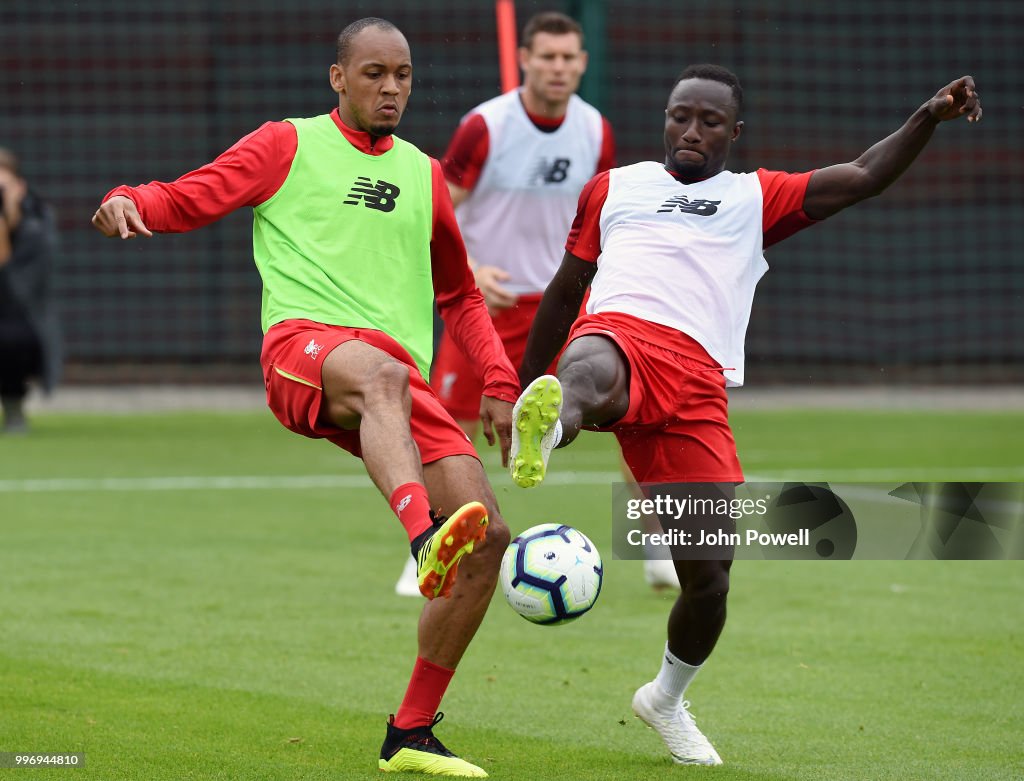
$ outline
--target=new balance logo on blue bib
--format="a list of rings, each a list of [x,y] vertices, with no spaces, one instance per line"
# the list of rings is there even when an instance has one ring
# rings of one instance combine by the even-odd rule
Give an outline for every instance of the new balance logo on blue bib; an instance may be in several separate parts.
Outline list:
[[[361,200],[364,206],[384,212],[391,212],[395,207],[395,202],[401,190],[395,185],[379,179],[374,186],[371,182],[371,178],[360,176],[353,185],[351,191],[344,202],[345,205],[357,205]]]

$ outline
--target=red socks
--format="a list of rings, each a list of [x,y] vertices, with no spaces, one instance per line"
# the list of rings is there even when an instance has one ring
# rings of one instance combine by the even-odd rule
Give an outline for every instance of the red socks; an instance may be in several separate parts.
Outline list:
[[[389,505],[407,532],[410,542],[433,525],[429,514],[430,508],[428,496],[425,488],[421,483],[410,482],[397,487],[389,499]]]
[[[455,672],[418,657],[404,698],[394,720],[395,727],[404,729],[431,724],[454,673]],[[426,489],[422,484],[411,482],[398,487],[390,497],[389,504],[404,527],[411,541],[432,526],[429,514],[430,507]]]
[[[431,724],[455,671],[440,666],[418,657],[404,698],[394,720],[394,726],[401,729],[408,729]]]

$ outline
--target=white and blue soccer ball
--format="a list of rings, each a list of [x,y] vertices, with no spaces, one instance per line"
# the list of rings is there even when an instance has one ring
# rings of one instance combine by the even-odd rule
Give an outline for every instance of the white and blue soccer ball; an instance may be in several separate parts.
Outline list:
[[[500,573],[502,591],[510,606],[520,615],[534,623],[552,625],[573,621],[592,608],[600,593],[603,577],[603,568],[600,554],[589,538],[577,529],[564,524],[548,523],[529,528],[512,541],[503,556]]]

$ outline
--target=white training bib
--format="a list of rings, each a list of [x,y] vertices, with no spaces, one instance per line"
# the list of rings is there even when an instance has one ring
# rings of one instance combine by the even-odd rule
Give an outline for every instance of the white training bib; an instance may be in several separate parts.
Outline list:
[[[744,341],[756,285],[769,266],[763,256],[763,192],[757,174],[723,171],[710,179],[689,184],[680,183],[658,162],[644,162],[611,170],[607,197],[600,216],[601,252],[587,308],[588,313],[621,312],[674,328],[692,337],[723,367],[728,386],[744,384]]]
[[[579,192],[595,173],[602,146],[603,122],[599,112],[574,94],[571,98],[563,122],[555,131],[545,133],[536,127],[528,116],[516,90],[484,102],[470,113],[482,115],[488,130],[488,155],[471,196],[455,212],[470,256],[479,264],[500,267],[512,276],[503,285],[516,294],[543,292],[562,261],[564,243],[575,215]]]

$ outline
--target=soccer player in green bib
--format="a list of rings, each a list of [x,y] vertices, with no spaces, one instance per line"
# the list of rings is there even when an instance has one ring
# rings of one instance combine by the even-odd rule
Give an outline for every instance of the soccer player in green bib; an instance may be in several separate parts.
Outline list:
[[[308,437],[327,439],[357,456],[407,532],[417,562],[420,590],[428,600],[418,624],[418,655],[404,699],[389,723],[379,762],[380,770],[485,778],[486,771],[452,754],[433,734],[442,697],[489,604],[509,534],[475,449],[427,385],[432,354],[432,304],[435,299],[447,330],[478,369],[483,388],[480,414],[489,444],[499,442],[506,465],[511,438],[511,410],[520,388],[471,272],[439,163],[393,135],[407,104],[412,82],[412,62],[407,40],[392,23],[374,17],[357,20],[340,33],[329,82],[339,97],[338,109],[322,116],[265,123],[210,163],[172,182],[118,187],[106,195],[92,222],[104,235],[123,239],[196,229],[243,207],[253,208],[253,251],[262,279],[263,370],[270,409],[286,428]]]

